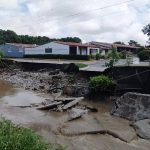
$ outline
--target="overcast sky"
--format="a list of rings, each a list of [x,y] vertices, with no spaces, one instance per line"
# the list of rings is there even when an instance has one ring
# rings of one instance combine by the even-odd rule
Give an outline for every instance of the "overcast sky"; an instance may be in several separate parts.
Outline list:
[[[51,38],[67,37],[68,36],[76,36],[80,37],[84,41],[98,41],[107,42],[122,41],[127,43],[130,39],[138,41],[142,44],[146,44],[147,38],[142,32],[141,30],[146,24],[150,23],[150,0],[134,0],[130,2],[122,3],[129,0],[0,0],[0,28],[13,30],[19,34],[23,34],[47,36]],[[117,6],[109,7],[113,5]],[[117,5],[121,3],[124,4]]]

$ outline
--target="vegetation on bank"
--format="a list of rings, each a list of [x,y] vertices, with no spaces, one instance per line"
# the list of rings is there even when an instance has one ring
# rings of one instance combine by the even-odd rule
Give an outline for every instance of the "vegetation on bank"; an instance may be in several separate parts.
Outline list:
[[[76,63],[76,66],[80,67],[78,68],[83,68],[88,67],[88,65],[81,63]]]
[[[105,93],[109,92],[109,93],[113,92],[116,86],[116,82],[112,79],[107,76],[103,75],[99,75],[99,76],[92,77],[91,76],[90,81],[89,83],[93,94],[94,93],[103,93],[107,92]]]
[[[3,117],[0,122],[0,150],[64,150],[63,148],[57,145],[50,144],[46,144],[41,138],[39,135],[38,135],[33,131],[29,129],[18,126],[15,126],[11,121],[5,120]]]

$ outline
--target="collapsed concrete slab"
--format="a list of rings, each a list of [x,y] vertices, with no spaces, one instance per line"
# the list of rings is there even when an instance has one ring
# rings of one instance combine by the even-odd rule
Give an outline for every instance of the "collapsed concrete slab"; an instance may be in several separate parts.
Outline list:
[[[138,136],[139,136],[144,139],[150,139],[150,119],[144,119],[146,120],[141,120],[134,123],[133,126],[134,126]]]
[[[135,93],[130,92],[125,94],[124,95],[117,99],[112,109],[111,113],[112,115],[128,119],[134,121],[145,119],[150,119],[150,95],[145,94]]]

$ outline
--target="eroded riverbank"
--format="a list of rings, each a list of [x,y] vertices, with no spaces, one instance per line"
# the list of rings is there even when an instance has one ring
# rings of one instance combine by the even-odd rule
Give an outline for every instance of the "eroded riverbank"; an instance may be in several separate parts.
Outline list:
[[[55,112],[41,111],[37,110],[35,106],[31,107],[26,107],[22,108],[17,106],[28,106],[34,103],[40,103],[46,98],[37,94],[32,92],[14,88],[11,84],[0,80],[0,114],[8,119],[12,120],[14,123],[23,125],[23,126],[32,128],[45,138],[46,141],[53,143],[57,143],[68,147],[68,150],[81,150],[79,149],[86,150],[105,150],[103,149],[112,150],[121,150],[119,149],[128,150],[149,150],[150,143],[148,140],[144,140],[137,137],[135,132],[133,128],[129,124],[130,122],[126,120],[120,118],[114,117],[109,114],[111,107],[110,101],[104,102],[83,101],[82,104],[84,104],[96,107],[99,111],[95,113],[89,113],[81,118],[70,122],[67,121],[67,112]],[[103,134],[99,132],[105,130],[104,129],[110,132]]]

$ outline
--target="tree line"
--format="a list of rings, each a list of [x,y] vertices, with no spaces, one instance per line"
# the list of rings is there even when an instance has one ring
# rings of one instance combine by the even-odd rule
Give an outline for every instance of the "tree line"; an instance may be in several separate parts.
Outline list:
[[[57,39],[58,38],[51,38],[44,36],[35,36],[23,35],[19,35],[14,32],[15,31],[8,30],[4,30],[0,29],[0,44],[11,43],[16,43],[31,44],[35,44],[40,45],[45,44],[49,42],[56,41],[72,42],[76,42],[79,43],[83,41],[78,37],[69,37]]]

